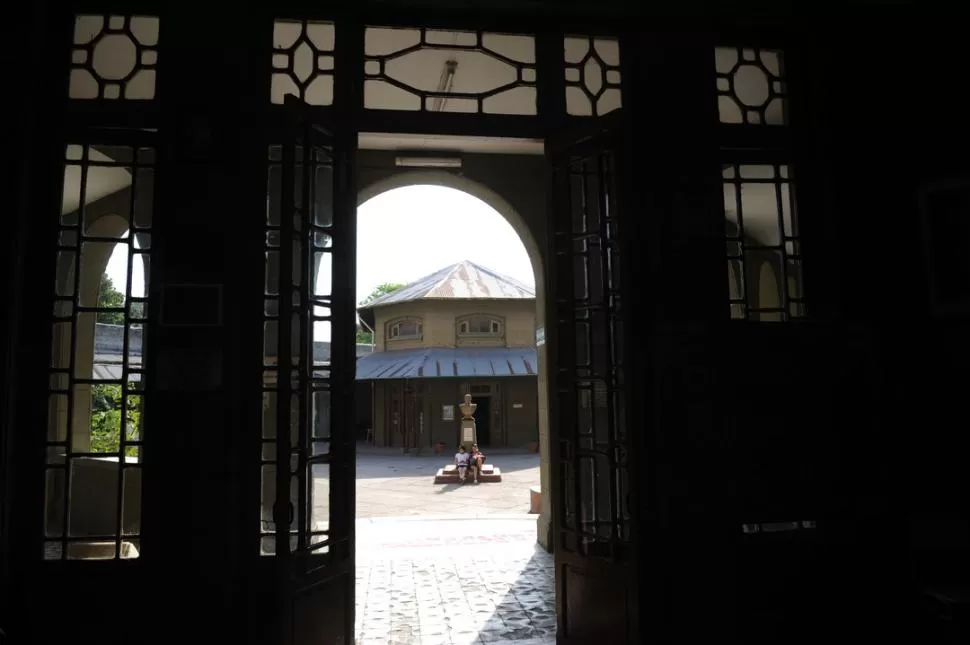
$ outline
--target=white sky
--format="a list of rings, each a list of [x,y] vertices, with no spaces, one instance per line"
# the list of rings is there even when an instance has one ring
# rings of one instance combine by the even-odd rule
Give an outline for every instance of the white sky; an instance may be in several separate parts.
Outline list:
[[[533,286],[535,282],[531,263],[521,240],[504,217],[477,198],[457,190],[443,187],[422,185],[393,189],[370,199],[358,208],[357,252],[357,302],[364,300],[377,285],[387,282],[408,283],[462,260],[468,260]],[[117,249],[109,261],[107,271],[119,290],[124,291],[126,272],[126,259],[123,247]],[[144,273],[140,261],[133,266],[133,296],[143,294]],[[317,340],[329,340],[329,330],[319,328],[316,335]],[[322,273],[319,280],[328,280],[330,276]]]

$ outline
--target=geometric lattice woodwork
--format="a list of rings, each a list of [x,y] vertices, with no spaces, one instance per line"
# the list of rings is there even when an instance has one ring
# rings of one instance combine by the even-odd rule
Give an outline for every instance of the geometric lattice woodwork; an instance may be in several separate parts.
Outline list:
[[[536,92],[536,61],[534,37],[525,35],[509,35],[496,33],[367,27],[365,32],[364,93],[364,108],[375,109],[492,114],[537,115]]]
[[[565,37],[564,42],[565,84],[567,114],[575,116],[601,116],[622,107],[619,41],[615,39],[584,37]]]
[[[45,559],[127,559],[139,556],[142,500],[143,412],[146,397],[144,356],[151,233],[155,148],[135,140],[105,144],[71,143],[65,147],[63,197],[58,227],[49,378],[48,428],[46,438]],[[124,260],[112,269],[115,258]]]
[[[723,171],[725,225],[727,233],[728,293],[732,318],[760,321],[784,321],[805,316],[805,304],[802,289],[802,267],[798,225],[788,166],[784,164],[724,164]]]
[[[715,54],[716,86],[719,121],[725,124],[769,125],[787,125],[786,92],[782,51],[735,47],[716,47]]]
[[[310,106],[328,106],[333,104],[335,29],[333,23],[306,21],[278,20],[274,22],[271,91],[271,104],[282,104],[286,94],[293,94]]]
[[[101,99],[150,100],[155,98],[156,84],[156,67],[158,59],[159,18],[146,16],[101,15],[76,15],[74,28],[69,89],[69,99]]]

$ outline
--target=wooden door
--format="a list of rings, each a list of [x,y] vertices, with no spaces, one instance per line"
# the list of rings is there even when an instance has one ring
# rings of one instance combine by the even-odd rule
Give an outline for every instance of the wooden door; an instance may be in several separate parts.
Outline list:
[[[319,124],[305,104],[288,95],[287,139],[282,146],[282,182],[279,230],[278,313],[276,419],[276,502],[273,510],[280,607],[280,643],[329,645],[354,642],[354,565],[355,453],[354,420],[355,367],[354,245],[355,203],[351,144],[357,136],[338,136]],[[330,329],[330,362],[314,356],[314,332],[322,327]],[[328,478],[328,489],[319,483]]]
[[[635,495],[629,473],[629,461],[633,448],[628,430],[621,296],[625,278],[621,279],[622,229],[625,212],[621,188],[621,171],[626,157],[622,111],[616,111],[576,130],[562,133],[546,142],[546,152],[551,166],[550,227],[552,233],[552,286],[555,296],[549,335],[553,359],[551,424],[560,434],[552,446],[558,633],[559,643],[610,642],[618,645],[638,641],[637,606]]]

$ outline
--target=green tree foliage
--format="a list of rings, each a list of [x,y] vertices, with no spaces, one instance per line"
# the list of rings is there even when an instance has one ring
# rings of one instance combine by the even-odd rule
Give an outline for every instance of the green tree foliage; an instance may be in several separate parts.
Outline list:
[[[111,277],[106,272],[102,277],[99,289],[98,308],[123,308],[125,303],[125,295],[116,288]],[[97,316],[97,323],[120,325],[125,324],[124,312],[98,311]],[[130,308],[130,316],[134,319],[143,319],[143,302],[133,302]]]
[[[98,308],[120,308],[124,306],[125,297],[115,286],[110,276],[105,273],[102,277],[99,290],[98,303]],[[124,324],[124,312],[117,312],[99,311],[97,314],[97,322],[105,324],[109,324],[120,325]]]
[[[399,290],[405,286],[404,284],[396,283],[382,283],[374,288],[374,290],[359,304],[362,306],[366,305],[381,297]]]
[[[382,283],[375,288],[360,304],[362,306],[366,305],[383,296],[396,291],[406,286],[400,283]],[[358,324],[356,334],[357,344],[373,344],[373,334]]]
[[[91,422],[91,451],[98,453],[117,453],[120,448],[120,435],[122,427],[122,386],[117,384],[96,384],[91,387],[92,397]],[[137,394],[128,394],[124,425],[126,441],[140,441],[141,423],[141,396]],[[138,456],[137,448],[128,446],[125,451],[127,456]]]

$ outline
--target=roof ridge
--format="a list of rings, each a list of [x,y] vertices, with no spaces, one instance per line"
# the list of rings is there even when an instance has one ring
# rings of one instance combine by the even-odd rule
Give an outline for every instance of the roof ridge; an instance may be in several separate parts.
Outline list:
[[[430,288],[425,291],[425,295],[420,297],[425,297],[439,287],[457,271],[457,269],[465,264],[467,260],[462,261],[452,265],[441,270],[441,272],[446,274]]]
[[[469,260],[465,259],[446,266],[438,270],[411,281],[400,288],[365,304],[358,305],[358,311],[369,310],[383,306],[421,300],[450,299],[464,297],[476,299],[482,297],[493,299],[510,299],[535,298],[536,294],[535,288],[528,286],[522,281]],[[463,289],[469,293],[462,296],[450,286],[451,282],[464,285],[479,285]]]
[[[511,283],[518,287],[535,294],[535,289],[529,287],[522,282],[508,275],[499,272],[491,268],[469,261],[467,262],[476,268],[476,269]]]

